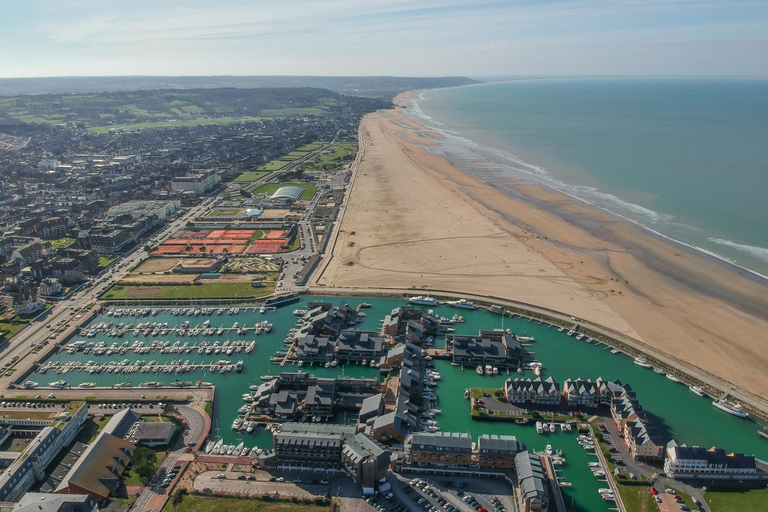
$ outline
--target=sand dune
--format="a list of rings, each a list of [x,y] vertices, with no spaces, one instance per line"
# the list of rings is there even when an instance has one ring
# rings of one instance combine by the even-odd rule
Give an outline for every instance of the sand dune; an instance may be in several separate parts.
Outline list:
[[[546,307],[589,320],[637,339],[764,398],[768,382],[768,288],[729,268],[676,247],[606,213],[551,190],[534,185],[513,184],[524,200],[516,199],[463,173],[442,157],[432,155],[422,147],[424,128],[391,109],[366,116],[361,125],[361,160],[332,257],[316,282],[322,286],[403,289],[436,289],[502,297]]]

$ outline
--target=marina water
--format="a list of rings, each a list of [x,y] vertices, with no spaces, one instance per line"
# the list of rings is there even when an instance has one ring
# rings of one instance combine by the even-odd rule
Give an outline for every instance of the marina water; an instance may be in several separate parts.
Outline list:
[[[765,276],[768,272],[768,167],[768,81],[764,79],[573,79],[521,80],[425,91],[407,113],[423,124],[434,128],[447,137],[437,149],[463,170],[507,192],[514,193],[509,177],[550,187],[609,210],[650,229]]]
[[[768,461],[768,441],[755,433],[760,426],[755,421],[736,418],[714,408],[709,399],[696,396],[685,386],[634,364],[631,358],[621,354],[614,354],[605,346],[579,341],[548,325],[519,318],[505,318],[480,310],[476,311],[458,310],[449,306],[433,307],[436,313],[449,318],[458,313],[465,318],[465,322],[452,325],[457,334],[477,334],[480,329],[508,328],[518,335],[535,337],[535,341],[528,348],[534,358],[543,363],[543,377],[551,376],[561,384],[568,378],[618,379],[631,385],[643,407],[666,440],[674,438],[680,443],[710,447],[714,445],[730,451],[740,451]],[[131,332],[120,338],[112,338],[101,333],[87,341],[117,342],[160,339],[193,343],[207,339],[256,341],[256,349],[248,355],[242,352],[231,355],[171,354],[150,353],[138,355],[131,352],[113,356],[62,352],[51,357],[49,361],[94,361],[99,364],[114,361],[156,360],[161,362],[181,359],[200,362],[214,362],[220,359],[244,360],[243,373],[214,373],[199,371],[176,375],[163,373],[93,374],[81,372],[34,374],[29,378],[44,386],[61,378],[74,387],[83,382],[94,382],[99,386],[109,386],[128,381],[135,388],[146,381],[160,381],[169,384],[177,379],[191,381],[207,381],[216,386],[213,437],[220,435],[227,444],[236,444],[243,440],[247,446],[272,447],[271,434],[260,428],[251,434],[232,431],[231,425],[249,385],[260,383],[260,375],[299,370],[294,366],[279,367],[268,360],[280,348],[289,331],[296,324],[293,309],[305,307],[307,300],[327,300],[338,305],[341,298],[302,297],[302,302],[262,314],[252,309],[234,315],[176,316],[164,310],[155,316],[118,318],[101,315],[92,322],[168,322],[170,328],[188,320],[191,328],[209,319],[212,327],[231,327],[235,322],[251,328],[256,322],[266,320],[273,324],[272,333],[255,335],[252,330],[241,336],[231,333],[218,336],[133,336]],[[543,450],[547,442],[562,450],[567,463],[559,468],[561,479],[574,485],[562,489],[571,511],[607,511],[611,505],[600,498],[597,489],[606,485],[593,477],[587,463],[597,459],[578,446],[575,433],[537,434],[533,424],[524,425],[502,422],[471,421],[469,402],[463,398],[466,387],[501,387],[508,375],[488,376],[477,375],[473,367],[463,370],[447,361],[435,361],[435,367],[443,375],[437,387],[438,405],[442,412],[435,418],[443,431],[470,432],[475,439],[482,433],[515,435],[532,449]],[[393,308],[405,305],[404,301],[395,298],[346,298],[353,308],[363,301],[372,304],[359,328],[365,330],[380,330],[380,320]],[[373,377],[380,375],[379,369],[358,365],[344,365],[336,368],[305,366],[301,369],[320,376],[347,375]],[[352,412],[338,415],[337,421],[355,422],[356,418]],[[162,396],[162,389],[145,389],[147,397]],[[443,346],[444,338],[438,338],[435,346]],[[535,377],[529,371],[524,377]]]

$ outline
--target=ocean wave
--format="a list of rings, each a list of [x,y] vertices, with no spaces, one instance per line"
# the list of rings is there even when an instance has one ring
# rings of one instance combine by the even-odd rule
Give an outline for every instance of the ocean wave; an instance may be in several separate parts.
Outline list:
[[[729,240],[711,237],[707,239],[718,244],[736,249],[764,262],[768,263],[768,248],[737,243]]]
[[[638,226],[659,237],[701,253],[766,280],[768,276],[745,266],[733,259],[707,248],[675,238],[658,230],[655,226],[671,226],[684,227],[702,235],[703,229],[680,222],[672,215],[664,213],[630,202],[590,186],[568,184],[554,177],[545,167],[527,162],[516,155],[502,149],[483,145],[473,140],[460,136],[423,112],[414,98],[404,112],[411,119],[441,134],[445,139],[440,146],[424,148],[430,151],[438,151],[451,143],[461,150],[481,158],[491,165],[500,166],[509,170],[518,178],[527,178],[536,183],[551,188]],[[768,248],[740,244],[727,240],[710,237],[708,241],[736,249],[768,264]],[[476,161],[472,164],[479,169],[488,165],[477,165]],[[418,99],[424,99],[420,93]],[[473,161],[465,157],[467,162]]]

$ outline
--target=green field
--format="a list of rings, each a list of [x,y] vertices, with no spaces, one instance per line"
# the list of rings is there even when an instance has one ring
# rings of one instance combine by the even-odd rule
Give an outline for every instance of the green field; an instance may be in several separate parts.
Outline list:
[[[182,512],[327,512],[330,507],[326,504],[319,505],[312,503],[295,503],[290,501],[266,500],[252,497],[247,499],[193,496],[185,495],[180,503],[174,506],[170,499],[162,511],[167,512],[173,511]]]
[[[290,163],[286,161],[277,160],[273,160],[262,165],[257,169],[260,171],[266,171],[270,172],[282,169],[284,167]]]
[[[233,217],[237,215],[240,211],[239,209],[217,209],[219,210],[214,210],[210,212],[205,216],[209,217]]]
[[[264,171],[260,172],[252,171],[248,171],[240,174],[234,181],[239,183],[246,182],[252,182],[256,181],[269,174],[269,172]]]
[[[327,109],[323,107],[285,107],[287,108],[275,109],[264,109],[260,111],[263,116],[282,117],[294,116],[313,115],[321,115],[327,112]]]
[[[717,491],[709,491],[705,493],[704,500],[712,512],[728,512],[732,511],[747,512],[761,512],[766,510],[766,504],[768,504],[768,489],[764,488],[763,489],[741,490]]]
[[[66,246],[74,242],[76,240],[73,238],[68,237],[64,237],[59,239],[53,240],[50,241],[53,248],[58,248]]]
[[[357,152],[357,145],[352,143],[336,144],[331,151],[321,153],[316,161],[306,167],[307,171],[336,171],[345,163],[352,160]]]
[[[271,294],[274,290],[275,283],[267,283],[261,288],[252,287],[250,283],[210,283],[190,285],[166,285],[157,286],[153,285],[139,286],[114,285],[101,296],[101,300],[134,299],[181,299],[198,298],[202,299],[211,298],[256,298]]]
[[[305,194],[301,198],[301,200],[309,200],[313,198],[318,188],[313,185],[306,183],[269,183],[259,187],[253,191],[253,194],[262,194],[267,193],[272,194],[281,187],[290,186],[297,186],[305,190]]]
[[[113,262],[119,257],[115,256],[110,256],[100,255],[99,258],[99,266],[103,268],[109,265]]]
[[[170,119],[166,121],[133,123],[129,124],[116,124],[103,126],[89,127],[89,131],[102,134],[119,131],[128,131],[149,129],[187,127],[217,125],[226,125],[240,123],[255,122],[272,118],[258,116],[260,117],[242,117],[203,119],[188,119],[176,120]]]

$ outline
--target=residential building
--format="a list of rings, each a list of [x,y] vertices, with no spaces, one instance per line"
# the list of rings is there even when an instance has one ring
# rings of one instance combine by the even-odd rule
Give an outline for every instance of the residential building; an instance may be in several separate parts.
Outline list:
[[[427,466],[461,468],[469,468],[472,464],[472,437],[466,433],[444,432],[429,433],[418,432],[409,435],[405,440],[404,455],[406,463],[416,466]]]
[[[28,443],[19,457],[13,461],[0,476],[0,501],[18,501],[35,481],[43,480],[45,476],[45,470],[63,448],[72,442],[87,418],[87,404],[83,402],[71,402],[56,419],[42,429],[38,435]]]
[[[336,358],[340,361],[379,361],[384,349],[384,339],[371,332],[352,330],[346,330],[341,332],[336,343]]]
[[[673,440],[666,445],[666,458],[664,462],[664,471],[668,477],[676,479],[697,479],[715,482],[719,485],[728,485],[728,482],[750,482],[754,485],[764,485],[768,478],[768,473],[757,467],[755,456],[747,456],[741,453],[728,453],[723,449],[713,447],[709,449],[696,446],[690,447],[678,444]]]
[[[284,423],[279,431],[273,434],[274,449],[278,465],[287,468],[339,468],[341,464],[342,449],[345,440],[351,438],[355,435],[355,427],[350,425],[332,424],[318,424]]]
[[[105,500],[116,491],[120,483],[120,478],[128,465],[135,448],[135,444],[106,433],[100,433],[94,441],[89,444],[87,449],[73,466],[55,490],[56,494],[87,494],[100,502]]]
[[[517,367],[522,363],[523,351],[521,343],[512,335],[502,331],[480,331],[479,336],[451,335],[446,335],[446,346],[450,346],[453,354],[453,362],[463,366],[490,365],[501,368],[508,368]]]
[[[562,399],[559,384],[550,376],[543,380],[539,376],[534,379],[510,378],[506,380],[504,388],[505,399],[510,403],[527,403],[549,405],[559,405]]]
[[[520,452],[526,450],[526,445],[522,442],[517,440],[515,436],[503,435],[489,435],[485,434],[479,436],[475,452],[475,456],[478,466],[483,469],[501,469],[503,470],[514,469],[515,465],[515,457]]]
[[[598,383],[593,382],[589,379],[585,380],[579,379],[573,380],[567,379],[564,384],[563,391],[567,400],[568,406],[573,407],[580,407],[595,408],[600,405],[600,395]]]
[[[518,506],[518,512],[545,512],[549,510],[550,500],[548,481],[545,470],[542,464],[541,459],[538,455],[526,451],[522,451],[515,456],[515,469],[517,474],[518,486],[517,490]]]
[[[87,494],[72,494],[56,495],[48,493],[26,493],[10,510],[10,512],[96,512],[98,509],[98,502],[94,498]]]
[[[171,185],[172,191],[179,193],[192,193],[196,195],[201,195],[210,190],[217,185],[218,180],[215,172],[209,171],[198,173],[191,173],[181,177],[177,177],[172,180]]]
[[[380,482],[385,476],[390,464],[391,454],[390,450],[385,447],[371,437],[363,433],[357,433],[354,437],[345,441],[341,454],[342,466],[362,487],[365,494],[374,494]]]

